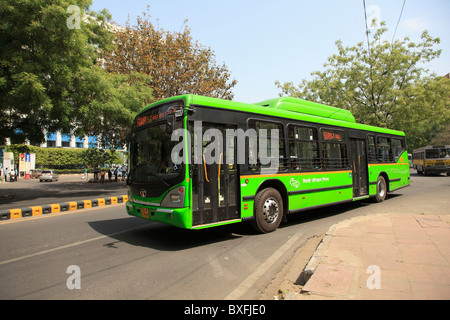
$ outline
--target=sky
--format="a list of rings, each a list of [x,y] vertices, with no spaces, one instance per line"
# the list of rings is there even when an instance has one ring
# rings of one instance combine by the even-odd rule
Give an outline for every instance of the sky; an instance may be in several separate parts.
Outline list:
[[[239,82],[233,89],[235,101],[252,103],[278,97],[281,90],[275,86],[275,81],[299,83],[304,79],[311,80],[311,72],[323,70],[323,65],[329,57],[337,52],[335,41],[341,40],[344,46],[352,46],[362,41],[366,41],[363,0],[318,0],[314,1],[298,0],[229,0],[225,1],[189,0],[94,0],[90,10],[98,11],[105,8],[109,10],[115,23],[124,26],[128,20],[132,26],[136,24],[136,17],[147,11],[148,6],[152,24],[167,31],[178,32],[183,30],[186,18],[193,38],[203,45],[211,48],[215,52],[217,64],[225,64],[231,72],[231,77]],[[432,37],[440,37],[441,43],[435,48],[442,49],[442,55],[426,67],[440,76],[450,72],[450,0],[400,0],[365,0],[368,20],[374,17],[385,22],[388,29],[387,40],[391,41],[398,22],[395,39],[403,39],[406,35],[413,41],[419,42],[421,33],[426,29]],[[400,19],[403,3],[404,8]]]

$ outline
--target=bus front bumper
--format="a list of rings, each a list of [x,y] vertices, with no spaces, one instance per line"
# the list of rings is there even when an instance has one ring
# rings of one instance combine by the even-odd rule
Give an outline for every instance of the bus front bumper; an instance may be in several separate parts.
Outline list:
[[[432,167],[425,167],[425,171],[427,174],[438,175],[442,173],[449,175],[450,173],[450,166],[434,166]]]
[[[171,225],[182,228],[186,228],[191,229],[192,225],[188,218],[189,208],[167,208],[155,206],[150,206],[132,202],[128,201],[126,204],[126,209],[128,214],[134,216],[145,219],[159,222]]]

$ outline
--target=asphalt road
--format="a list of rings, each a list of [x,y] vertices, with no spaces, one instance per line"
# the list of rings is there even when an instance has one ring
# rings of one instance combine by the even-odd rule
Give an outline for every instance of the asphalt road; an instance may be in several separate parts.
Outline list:
[[[324,208],[290,216],[289,222],[284,224],[274,233],[263,235],[257,234],[245,223],[195,231],[184,230],[128,216],[125,210],[124,204],[0,222],[0,299],[237,299],[258,299],[266,286],[277,273],[293,256],[295,251],[303,246],[311,236],[324,234],[331,225],[355,216],[384,213],[450,214],[450,178],[444,176],[425,177],[412,174],[412,187],[400,190],[383,203],[360,202]]]
[[[0,210],[7,209],[22,208],[32,206],[66,202],[76,200],[89,200],[92,198],[118,196],[127,194],[125,182],[123,181],[103,183],[90,183],[83,179],[81,174],[73,175],[59,175],[59,181],[49,182],[41,182],[37,179],[22,179],[16,182],[4,182],[0,184]],[[93,178],[93,174],[90,174],[88,178]]]

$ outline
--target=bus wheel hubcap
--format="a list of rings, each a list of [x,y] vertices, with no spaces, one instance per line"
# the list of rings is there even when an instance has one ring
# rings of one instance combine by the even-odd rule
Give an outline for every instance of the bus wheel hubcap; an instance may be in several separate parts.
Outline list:
[[[277,201],[273,198],[268,198],[265,202],[263,208],[263,213],[265,221],[269,223],[273,223],[277,218],[279,214],[279,207]]]
[[[378,184],[378,193],[380,197],[383,197],[385,194],[386,189],[385,187],[385,183],[384,185],[383,181],[379,181]]]

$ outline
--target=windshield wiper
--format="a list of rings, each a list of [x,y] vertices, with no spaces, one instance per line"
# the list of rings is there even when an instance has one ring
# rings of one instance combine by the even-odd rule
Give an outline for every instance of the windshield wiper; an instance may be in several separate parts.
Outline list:
[[[151,173],[147,175],[156,177],[168,187],[171,185],[168,183],[159,176],[155,174]]]

